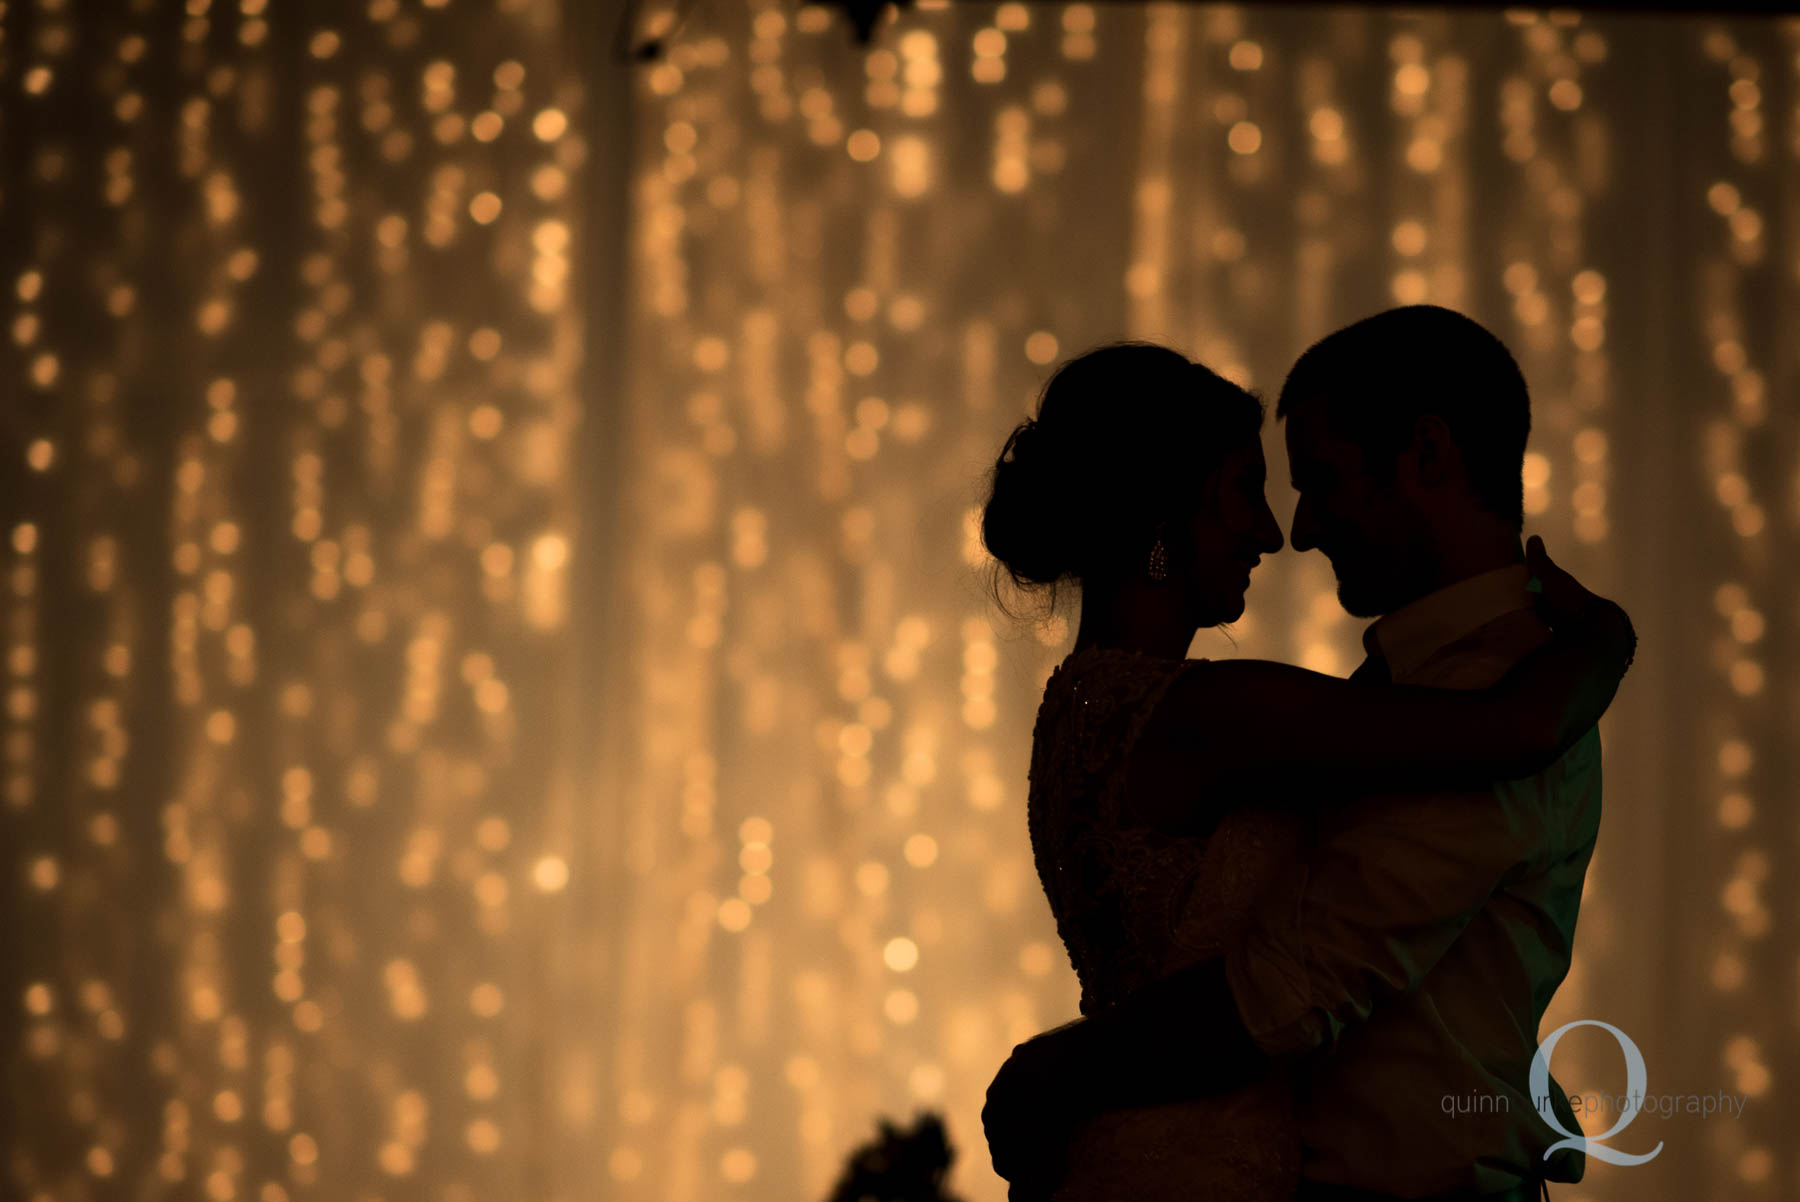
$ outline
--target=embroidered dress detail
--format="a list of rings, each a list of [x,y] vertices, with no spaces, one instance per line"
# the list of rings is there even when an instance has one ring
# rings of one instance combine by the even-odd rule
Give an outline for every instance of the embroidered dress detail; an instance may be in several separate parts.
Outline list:
[[[1263,891],[1300,855],[1301,827],[1290,813],[1251,807],[1231,808],[1209,836],[1182,836],[1123,821],[1129,759],[1158,703],[1177,680],[1206,661],[1164,658],[1120,649],[1087,648],[1065,658],[1048,679],[1034,729],[1027,818],[1034,860],[1061,937],[1081,985],[1081,1010],[1090,1016],[1113,1006],[1135,989],[1200,960],[1220,955]],[[1275,1073],[1232,1095],[1103,1114],[1084,1124],[1069,1147],[1069,1178],[1054,1202],[1093,1202],[1126,1196],[1146,1202],[1203,1197],[1219,1202],[1286,1202],[1297,1188],[1299,1147],[1291,1091],[1285,1075]]]

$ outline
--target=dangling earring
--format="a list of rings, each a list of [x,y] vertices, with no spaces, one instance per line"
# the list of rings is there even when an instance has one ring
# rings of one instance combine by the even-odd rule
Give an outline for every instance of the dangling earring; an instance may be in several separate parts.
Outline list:
[[[1151,580],[1159,582],[1166,580],[1168,561],[1167,551],[1162,540],[1163,523],[1158,523],[1156,539],[1150,551],[1147,567],[1147,574]]]

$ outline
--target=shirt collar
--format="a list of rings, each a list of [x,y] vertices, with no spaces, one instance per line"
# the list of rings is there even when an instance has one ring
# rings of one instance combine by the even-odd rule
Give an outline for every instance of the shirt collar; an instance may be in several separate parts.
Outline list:
[[[1391,679],[1399,680],[1425,664],[1437,652],[1503,615],[1533,606],[1533,595],[1526,588],[1530,573],[1524,564],[1514,564],[1466,578],[1418,599],[1382,617],[1367,628],[1363,636],[1366,653],[1386,659]]]

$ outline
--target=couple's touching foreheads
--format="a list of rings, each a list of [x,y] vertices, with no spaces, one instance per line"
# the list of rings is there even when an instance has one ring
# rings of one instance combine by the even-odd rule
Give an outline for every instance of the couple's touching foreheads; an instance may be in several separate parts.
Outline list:
[[[1347,680],[1268,660],[1186,658],[1197,630],[1239,618],[1257,562],[1285,545],[1265,495],[1262,400],[1174,350],[1138,342],[1105,346],[1062,364],[999,454],[983,519],[984,543],[1015,586],[1079,589],[1078,637],[1046,683],[1033,734],[1027,823],[1037,871],[1081,988],[1081,1018],[1017,1046],[990,1087],[983,1120],[993,1161],[1015,1201],[1373,1202],[1383,1199],[1525,1202],[1584,1172],[1579,1148],[1544,1153],[1577,1123],[1559,1086],[1533,1099],[1529,1083],[1542,1015],[1569,968],[1582,888],[1600,823],[1601,757],[1596,727],[1630,664],[1636,636],[1622,608],[1588,591],[1523,535],[1522,466],[1530,425],[1528,386],[1502,342],[1470,318],[1436,306],[1408,306],[1371,316],[1312,345],[1288,373],[1275,408],[1298,501],[1286,543],[1328,557],[1345,610],[1366,619],[1366,661]],[[1488,1103],[1444,1108],[1445,1096]]]

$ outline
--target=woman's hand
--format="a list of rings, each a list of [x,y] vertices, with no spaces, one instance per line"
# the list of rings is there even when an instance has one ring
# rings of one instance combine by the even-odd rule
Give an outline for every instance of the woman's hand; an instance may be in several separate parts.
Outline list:
[[[1611,703],[1635,653],[1636,635],[1629,617],[1618,605],[1593,593],[1550,560],[1539,537],[1533,536],[1527,543],[1527,564],[1533,576],[1532,590],[1538,594],[1537,613],[1555,633],[1550,643],[1517,666],[1492,692],[1501,703],[1502,720],[1538,725],[1541,732],[1540,752],[1545,764],[1564,752],[1597,723]]]
[[[1635,654],[1636,634],[1628,615],[1616,604],[1593,593],[1550,559],[1539,536],[1533,535],[1527,541],[1526,560],[1538,598],[1536,609],[1545,622],[1559,633],[1595,639],[1617,656],[1619,676],[1629,667]]]

